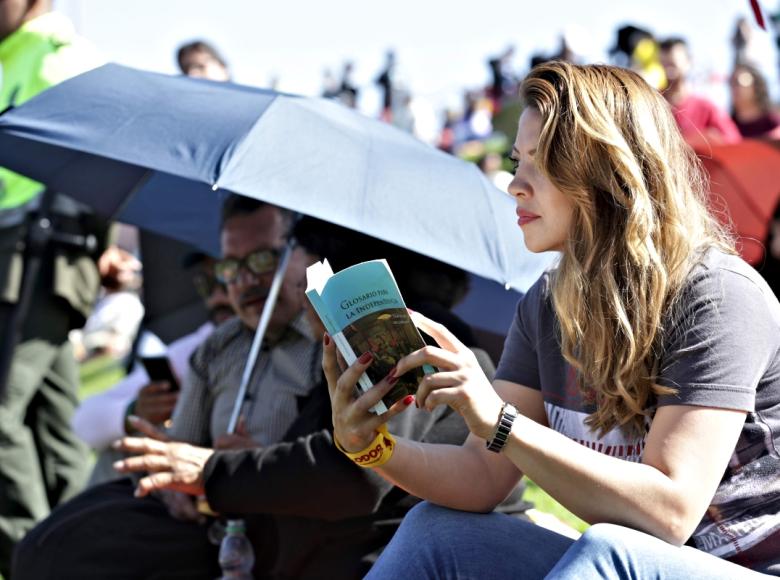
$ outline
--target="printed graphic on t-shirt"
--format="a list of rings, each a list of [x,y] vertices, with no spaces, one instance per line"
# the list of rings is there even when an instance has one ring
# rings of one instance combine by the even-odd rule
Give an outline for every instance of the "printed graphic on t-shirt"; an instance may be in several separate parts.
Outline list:
[[[698,549],[723,558],[738,557],[744,559],[743,565],[748,565],[752,562],[744,553],[761,543],[761,552],[771,547],[775,549],[780,547],[780,478],[776,477],[780,469],[780,459],[766,453],[766,441],[753,440],[743,432],[726,474],[701,522],[692,536],[693,542]],[[645,438],[629,438],[620,429],[615,429],[600,437],[585,425],[587,413],[566,408],[546,401],[545,406],[549,425],[552,429],[585,446],[603,454],[634,462],[640,462],[645,448]]]
[[[693,535],[693,541],[699,549],[721,557],[738,557],[743,564],[750,565],[752,561],[750,550],[760,545],[760,553],[780,554],[780,479],[777,475],[780,471],[780,458],[770,452],[772,441],[771,437],[762,437],[757,430],[744,430],[739,440],[726,472],[704,517]],[[760,422],[752,412],[748,416],[747,423]],[[761,561],[760,554],[755,554],[756,561]]]
[[[614,429],[601,437],[584,423],[588,413],[572,410],[545,401],[545,407],[548,419],[549,426],[556,431],[581,444],[600,453],[629,461],[640,462],[645,446],[645,441],[643,437],[637,437],[629,438],[621,429]]]

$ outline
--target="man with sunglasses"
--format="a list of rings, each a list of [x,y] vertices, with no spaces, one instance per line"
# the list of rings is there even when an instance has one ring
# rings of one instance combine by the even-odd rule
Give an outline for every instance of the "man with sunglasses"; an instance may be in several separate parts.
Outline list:
[[[221,324],[195,351],[190,359],[186,387],[181,390],[166,438],[217,449],[233,449],[271,446],[283,440],[321,376],[321,348],[303,314],[306,266],[310,257],[301,247],[293,250],[265,336],[265,343],[253,375],[241,416],[240,427],[233,435],[226,434],[247,356],[271,285],[281,249],[285,246],[293,224],[291,212],[246,197],[230,196],[223,206],[221,241],[223,257],[213,267],[218,280],[225,284],[227,296],[237,316]],[[214,536],[213,520],[198,512],[191,497],[180,492],[167,491],[154,497],[140,499],[133,496],[134,484],[129,478],[94,486],[62,507],[28,534],[15,553],[13,578],[21,578],[94,577],[160,577],[213,578],[219,574],[218,549],[219,537]],[[268,523],[264,517],[250,520],[248,533],[257,536]],[[256,552],[259,560],[272,554],[278,548],[269,542]],[[130,416],[130,426],[139,426],[138,417]]]
[[[250,347],[268,296],[281,251],[292,228],[292,214],[286,210],[247,197],[233,196],[224,203],[221,242],[223,258],[215,263],[216,278],[226,286],[228,298],[238,317],[225,325],[194,354],[190,362],[192,388],[182,395],[173,417],[173,426],[168,434],[174,440],[194,442],[219,448],[251,447],[271,444],[281,439],[299,412],[299,400],[307,395],[319,377],[319,342],[313,335],[303,315],[305,283],[306,253],[301,247],[293,250],[264,338],[264,349],[259,358],[242,413],[244,432],[225,435]]]
[[[170,383],[163,381],[151,381],[143,365],[138,365],[129,375],[108,390],[88,398],[79,405],[71,421],[75,433],[99,454],[89,484],[93,485],[118,478],[118,474],[112,469],[112,463],[120,457],[108,447],[116,438],[135,432],[127,420],[128,415],[136,415],[155,425],[161,425],[170,418],[179,396],[177,392],[172,392]],[[182,387],[186,389],[189,360],[193,352],[213,331],[216,327],[235,315],[227,296],[225,285],[217,280],[214,271],[215,259],[201,252],[191,252],[184,257],[182,264],[184,269],[191,274],[194,287],[207,309],[208,320],[193,332],[182,337],[171,343],[166,350],[166,355]]]

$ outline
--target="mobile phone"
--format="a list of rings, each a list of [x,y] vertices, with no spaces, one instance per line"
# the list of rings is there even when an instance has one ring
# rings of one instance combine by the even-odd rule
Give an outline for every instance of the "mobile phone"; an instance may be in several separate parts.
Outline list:
[[[179,391],[180,387],[179,383],[170,365],[169,359],[165,356],[156,356],[152,357],[141,357],[140,359],[149,377],[153,381],[167,381],[171,386],[171,392]]]

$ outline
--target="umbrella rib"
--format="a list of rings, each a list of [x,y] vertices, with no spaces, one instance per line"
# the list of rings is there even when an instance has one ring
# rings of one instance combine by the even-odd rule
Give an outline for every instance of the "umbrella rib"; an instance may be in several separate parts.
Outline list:
[[[115,219],[122,214],[135,195],[149,180],[154,172],[153,170],[147,169],[143,175],[123,198],[121,202],[117,207],[117,209],[110,218]]]
[[[227,173],[230,168],[241,160],[236,160],[238,154],[241,150],[243,145],[263,118],[276,104],[279,96],[275,95],[271,101],[258,117],[252,123],[239,139],[224,148],[215,166],[215,170],[219,174],[212,176],[212,188],[215,192],[220,186],[220,181],[223,174]]]

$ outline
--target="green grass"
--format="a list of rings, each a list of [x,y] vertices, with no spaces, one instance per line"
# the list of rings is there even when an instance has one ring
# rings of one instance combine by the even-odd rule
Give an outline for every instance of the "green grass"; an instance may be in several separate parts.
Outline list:
[[[522,498],[534,504],[535,508],[542,512],[548,513],[553,515],[566,524],[582,533],[588,526],[588,524],[567,510],[532,481],[526,478],[526,490]]]
[[[125,376],[125,371],[121,363],[107,356],[92,359],[85,362],[80,365],[80,381],[79,398],[82,400],[88,397],[101,392],[114,385]]]

